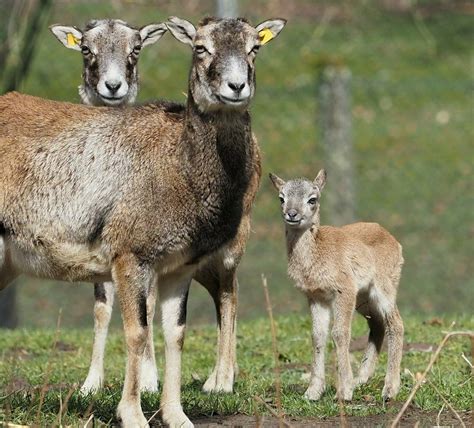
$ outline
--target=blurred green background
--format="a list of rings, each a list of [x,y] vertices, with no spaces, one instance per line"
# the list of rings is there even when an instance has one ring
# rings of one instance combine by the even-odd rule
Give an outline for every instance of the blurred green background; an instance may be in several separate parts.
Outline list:
[[[286,17],[289,21],[279,38],[261,50],[257,63],[258,90],[252,108],[253,126],[263,152],[263,177],[253,214],[253,231],[239,272],[240,290],[240,318],[252,318],[266,314],[260,274],[267,276],[275,311],[281,313],[307,310],[305,298],[296,291],[287,276],[283,225],[280,217],[278,200],[267,179],[268,172],[273,171],[285,178],[300,176],[312,178],[324,164],[317,95],[319,74],[325,64],[345,64],[352,72],[352,105],[355,158],[356,218],[380,222],[399,239],[404,248],[405,265],[399,290],[399,305],[402,313],[430,314],[471,312],[474,305],[473,236],[473,73],[474,7],[472,2],[437,0],[322,1],[306,0],[239,0],[240,14],[255,24],[272,17]],[[121,18],[136,26],[162,21],[172,14],[197,22],[201,16],[215,14],[215,2],[210,0],[150,1],[63,1],[54,1],[48,23],[82,26],[91,18]],[[63,326],[92,326],[93,291],[91,286],[50,282],[21,277],[17,282],[20,326],[54,327],[60,307]],[[45,26],[33,36],[38,37],[31,68],[20,88],[22,92],[52,99],[80,102],[76,87],[81,83],[82,59],[78,52],[64,49]],[[141,79],[140,102],[160,97],[185,102],[190,54],[189,49],[167,34],[156,44],[143,50],[139,64]],[[203,288],[197,285],[192,287],[189,303],[190,323],[211,322],[215,319],[213,304]],[[330,224],[331,220],[322,197],[322,224]],[[331,174],[330,170],[325,192],[331,192]],[[115,310],[114,326],[120,325],[119,311]]]

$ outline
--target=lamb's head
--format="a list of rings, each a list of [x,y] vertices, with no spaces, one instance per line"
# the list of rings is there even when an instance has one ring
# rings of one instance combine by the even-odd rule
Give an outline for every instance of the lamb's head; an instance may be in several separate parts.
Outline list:
[[[201,111],[211,111],[227,109],[246,109],[255,92],[255,59],[258,49],[277,36],[287,22],[283,19],[276,19],[268,20],[254,27],[243,18],[230,19],[204,18],[196,28],[188,21],[175,17],[171,17],[166,24],[171,33],[180,41],[191,46],[193,50],[193,61],[190,74],[189,91],[192,98]]]
[[[319,171],[317,177],[312,181],[301,179],[290,180],[286,182],[274,174],[270,173],[270,178],[273,184],[278,191],[281,205],[282,213],[285,223],[288,228],[307,229],[314,225],[319,225],[319,219],[320,197],[326,181],[326,173],[324,169]]]
[[[138,90],[138,81],[137,62],[142,47],[155,43],[167,30],[166,25],[162,23],[148,25],[138,29],[131,27],[124,21],[113,19],[93,20],[86,24],[84,31],[71,27],[53,24],[50,28],[54,35],[68,48],[82,52],[84,64],[83,73],[83,83],[79,88],[80,95],[84,104],[114,106],[134,103]]]

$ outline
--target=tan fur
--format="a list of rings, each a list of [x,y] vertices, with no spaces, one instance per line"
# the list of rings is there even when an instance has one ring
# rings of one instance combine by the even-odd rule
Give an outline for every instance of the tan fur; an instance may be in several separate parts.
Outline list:
[[[383,398],[394,398],[398,392],[400,383],[400,364],[403,340],[403,324],[396,305],[396,296],[403,262],[402,247],[390,233],[377,223],[356,223],[341,227],[319,226],[319,198],[325,183],[325,172],[321,171],[315,181],[296,180],[285,182],[272,174],[272,179],[280,194],[285,221],[288,259],[288,274],[295,282],[295,286],[307,296],[310,305],[313,322],[313,360],[311,380],[305,396],[310,399],[320,399],[325,387],[324,372],[324,351],[329,325],[329,316],[333,312],[333,325],[332,334],[336,347],[338,366],[338,397],[351,401],[354,384],[349,357],[349,348],[352,316],[355,310],[366,316],[371,330],[368,347],[361,366],[357,383],[364,383],[372,375],[385,331],[388,337],[389,355]]]

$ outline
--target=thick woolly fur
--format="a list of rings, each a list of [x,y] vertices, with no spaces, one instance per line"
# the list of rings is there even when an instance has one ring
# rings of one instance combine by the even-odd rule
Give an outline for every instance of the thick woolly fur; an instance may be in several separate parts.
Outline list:
[[[147,424],[140,407],[141,366],[151,325],[149,305],[156,281],[158,285],[165,341],[165,372],[161,406],[164,423],[173,426],[192,426],[180,405],[180,365],[185,326],[185,309],[190,281],[197,269],[218,253],[223,260],[222,265],[228,269],[237,262],[248,233],[248,216],[259,176],[258,148],[252,135],[248,106],[254,91],[254,45],[260,45],[259,29],[241,20],[223,20],[201,25],[197,30],[187,21],[174,18],[167,24],[174,36],[194,48],[187,107],[166,103],[118,109],[103,107],[91,107],[51,101],[14,93],[0,97],[0,208],[2,263],[0,267],[0,288],[4,287],[17,275],[25,273],[39,277],[75,281],[114,281],[123,317],[128,356],[123,393],[117,412],[124,426],[143,426]],[[268,26],[275,36],[283,28],[284,20],[268,21]],[[194,39],[205,45],[211,58],[202,58],[203,52],[195,46]],[[225,290],[220,292],[224,301],[235,300],[235,296]],[[222,91],[226,83],[234,92]],[[242,90],[248,84],[248,93]]]
[[[400,368],[403,340],[403,324],[396,305],[396,298],[403,262],[402,247],[388,231],[377,223],[357,223],[340,227],[320,226],[319,215],[319,201],[326,179],[325,171],[321,171],[313,182],[301,179],[285,182],[272,174],[271,178],[280,195],[283,217],[285,222],[288,259],[288,274],[295,282],[295,286],[307,296],[313,321],[313,360],[310,384],[305,394],[308,399],[319,400],[325,388],[324,356],[331,312],[333,316],[332,336],[336,346],[338,366],[338,396],[344,400],[351,400],[354,386],[366,382],[373,373],[385,334],[388,340],[388,367],[382,394],[385,399],[396,397],[400,384]],[[357,379],[354,383],[349,356],[351,321],[355,309],[366,317],[370,328],[369,341]]]

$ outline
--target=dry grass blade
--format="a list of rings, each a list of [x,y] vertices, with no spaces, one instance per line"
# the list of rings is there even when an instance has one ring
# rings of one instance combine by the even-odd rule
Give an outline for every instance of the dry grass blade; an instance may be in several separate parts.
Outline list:
[[[262,273],[262,283],[265,297],[266,305],[270,320],[271,328],[272,341],[273,351],[275,363],[274,369],[275,377],[275,395],[276,405],[278,413],[279,424],[280,428],[283,424],[283,421],[281,401],[281,382],[279,360],[275,321],[274,323],[272,308],[268,288],[267,281],[266,277]]]
[[[85,424],[84,424],[83,428],[87,428],[88,424],[93,420],[94,416],[93,412],[89,417]]]
[[[282,427],[283,426],[291,428],[292,426],[291,424],[286,421],[270,406],[260,397],[258,396],[253,396],[254,400],[265,406],[270,413],[279,420],[279,425],[280,423]]]
[[[416,393],[421,386],[425,380],[427,375],[433,366],[446,343],[451,337],[460,336],[466,336],[471,338],[471,343],[474,343],[474,332],[466,331],[456,331],[452,332],[447,332],[435,352],[432,356],[425,370],[422,375],[418,378],[417,382],[413,388],[406,401],[397,415],[390,425],[391,428],[395,428],[411,402],[413,399]]]
[[[444,405],[449,408],[449,409],[454,415],[458,420],[463,428],[466,428],[466,426],[457,412],[446,399],[435,385],[428,379],[425,380],[429,383],[429,384],[435,391],[444,403],[443,406],[444,408]],[[438,416],[438,418],[441,413],[441,410]],[[438,422],[438,426],[440,425]]]
[[[45,396],[48,386],[48,382],[50,377],[52,365],[52,361],[54,360],[54,355],[57,351],[57,344],[59,340],[60,332],[62,309],[60,309],[58,315],[56,330],[52,348],[51,353],[51,358],[49,358],[47,366],[45,372],[45,376],[42,388],[41,388],[38,408],[36,416],[36,425],[40,425],[39,421],[41,420],[41,411]]]

